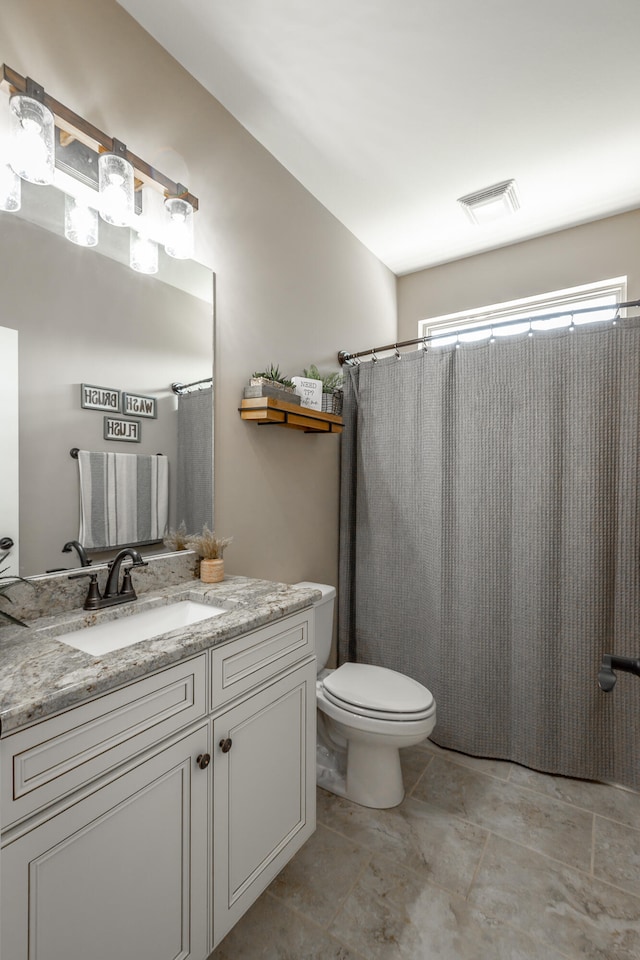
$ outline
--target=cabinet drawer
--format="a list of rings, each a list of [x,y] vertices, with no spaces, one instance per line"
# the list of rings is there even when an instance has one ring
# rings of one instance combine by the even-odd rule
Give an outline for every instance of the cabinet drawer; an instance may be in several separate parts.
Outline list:
[[[212,679],[211,686],[212,710],[217,708],[274,676],[284,669],[314,653],[314,632],[313,609],[310,608],[247,635],[213,648],[211,661]]]
[[[206,653],[198,657],[135,682],[11,735],[0,743],[2,770],[2,827],[6,826],[31,814],[44,805],[53,802],[206,714]]]

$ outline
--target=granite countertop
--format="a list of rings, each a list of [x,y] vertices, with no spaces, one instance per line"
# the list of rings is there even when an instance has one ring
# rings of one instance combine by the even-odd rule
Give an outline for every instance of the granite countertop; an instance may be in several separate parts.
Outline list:
[[[310,606],[320,595],[318,591],[262,580],[228,576],[220,584],[207,584],[194,580],[143,594],[137,601],[95,612],[80,609],[34,620],[26,627],[10,626],[0,629],[0,731],[3,736],[23,726],[174,663]],[[190,599],[225,608],[225,613],[97,657],[76,649],[56,639],[58,635],[95,624],[125,617],[178,600]]]

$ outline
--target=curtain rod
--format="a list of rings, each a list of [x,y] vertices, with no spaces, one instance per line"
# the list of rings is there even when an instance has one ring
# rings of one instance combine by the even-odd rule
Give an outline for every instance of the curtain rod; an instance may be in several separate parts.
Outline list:
[[[619,311],[623,308],[640,306],[640,300],[633,300],[609,306],[602,306],[582,308],[551,313],[538,314],[520,318],[497,321],[481,326],[469,326],[468,332],[490,332],[498,328],[517,324],[532,323],[538,320],[545,320],[594,312],[600,312],[607,309],[616,310],[616,315],[613,319],[618,319]],[[342,350],[338,353],[338,360],[341,365],[353,363],[357,358],[365,356],[373,356],[379,353],[393,350],[398,351],[400,347],[423,344],[447,335],[447,331],[444,330],[438,333],[410,339],[353,353]],[[449,335],[459,333],[464,331],[449,331]]]
[[[171,384],[171,388],[175,394],[182,395],[196,389],[203,389],[208,386],[212,386],[213,382],[212,378],[209,378],[185,384],[180,382],[175,382]]]

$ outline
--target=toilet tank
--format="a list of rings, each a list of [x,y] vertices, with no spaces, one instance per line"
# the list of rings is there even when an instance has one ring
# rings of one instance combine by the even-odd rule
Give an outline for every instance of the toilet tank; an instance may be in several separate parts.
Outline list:
[[[314,603],[315,613],[315,642],[317,662],[317,672],[319,673],[326,665],[330,656],[333,632],[333,614],[336,589],[330,585],[306,581],[291,585],[295,587],[314,589],[322,592],[322,598]]]

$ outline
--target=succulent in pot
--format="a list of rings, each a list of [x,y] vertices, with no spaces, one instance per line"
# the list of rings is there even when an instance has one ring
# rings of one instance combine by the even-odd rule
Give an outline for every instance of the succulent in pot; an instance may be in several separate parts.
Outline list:
[[[295,392],[293,381],[280,372],[279,365],[272,364],[263,371],[258,371],[253,373],[250,381],[251,385],[258,385],[266,383],[293,393]]]

